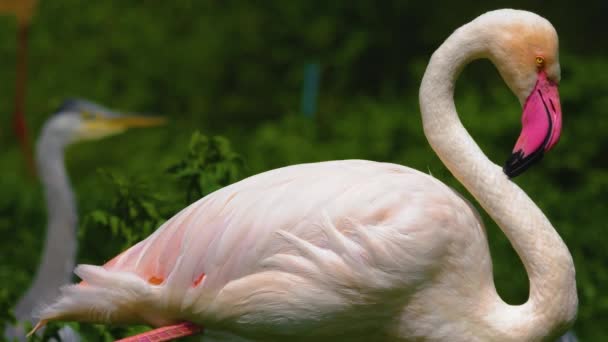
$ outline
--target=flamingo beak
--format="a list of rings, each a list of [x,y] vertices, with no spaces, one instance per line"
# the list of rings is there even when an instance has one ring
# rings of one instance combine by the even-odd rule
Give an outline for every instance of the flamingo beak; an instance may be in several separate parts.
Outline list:
[[[510,178],[516,177],[542,158],[545,152],[548,151],[556,144],[560,137],[562,124],[562,115],[557,84],[549,79],[544,71],[539,71],[538,76],[537,83],[524,104],[522,118],[522,130],[513,150],[503,169],[506,175]]]

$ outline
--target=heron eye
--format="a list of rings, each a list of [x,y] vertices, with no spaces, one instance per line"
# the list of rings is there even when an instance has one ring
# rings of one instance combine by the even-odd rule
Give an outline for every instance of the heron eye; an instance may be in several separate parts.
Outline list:
[[[537,65],[537,67],[541,67],[543,66],[545,61],[543,57],[541,56],[537,56],[535,60]]]

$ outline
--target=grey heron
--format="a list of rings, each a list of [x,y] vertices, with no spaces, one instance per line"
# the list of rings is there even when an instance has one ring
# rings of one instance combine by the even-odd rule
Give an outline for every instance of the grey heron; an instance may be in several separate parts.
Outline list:
[[[38,171],[44,190],[48,221],[45,240],[39,265],[30,287],[17,303],[15,309],[16,318],[20,321],[32,321],[31,313],[39,305],[49,301],[59,294],[59,288],[63,285],[70,283],[75,262],[77,247],[77,238],[76,234],[78,222],[76,203],[64,161],[64,150],[68,145],[87,140],[95,140],[121,133],[131,127],[143,127],[156,126],[165,122],[164,118],[121,114],[94,103],[80,99],[72,99],[64,102],[53,116],[44,124],[36,145],[36,159]],[[7,328],[6,337],[11,338],[25,339],[23,327],[16,326]]]

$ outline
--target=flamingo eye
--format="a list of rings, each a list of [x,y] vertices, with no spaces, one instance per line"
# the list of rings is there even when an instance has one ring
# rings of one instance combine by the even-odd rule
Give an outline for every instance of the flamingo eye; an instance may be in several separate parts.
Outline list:
[[[545,62],[544,58],[541,56],[537,56],[535,60],[536,63],[539,68],[544,66],[544,62]]]

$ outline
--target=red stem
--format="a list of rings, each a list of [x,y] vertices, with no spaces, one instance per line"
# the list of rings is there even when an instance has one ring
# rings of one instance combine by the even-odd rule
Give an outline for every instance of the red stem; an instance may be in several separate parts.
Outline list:
[[[26,91],[27,69],[27,58],[28,38],[29,24],[20,22],[18,24],[17,41],[18,45],[17,52],[17,65],[16,72],[15,95],[15,106],[13,116],[13,129],[19,141],[25,160],[30,175],[35,175],[35,171],[29,134],[27,127],[27,123],[25,119],[25,99]]]

